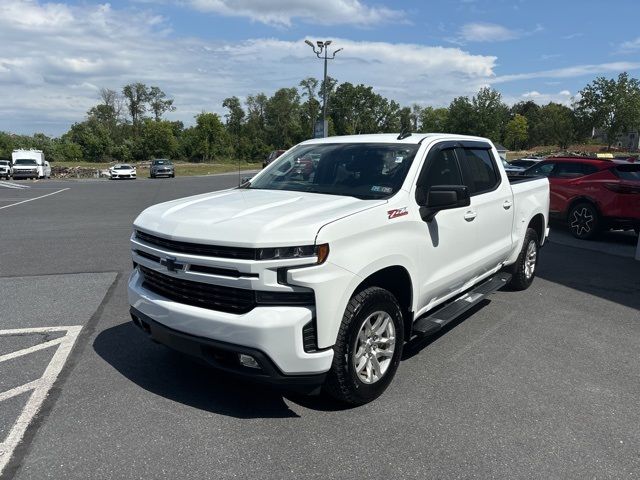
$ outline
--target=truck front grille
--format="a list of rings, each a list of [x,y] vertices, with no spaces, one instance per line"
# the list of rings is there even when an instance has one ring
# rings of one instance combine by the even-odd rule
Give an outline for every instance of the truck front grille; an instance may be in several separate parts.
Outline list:
[[[221,258],[226,258],[252,260],[256,260],[257,256],[257,250],[252,248],[218,246],[177,241],[164,238],[153,235],[137,230],[136,233],[136,238],[144,242],[161,248],[165,250],[187,254],[197,255]]]
[[[222,312],[241,314],[247,313],[257,306],[301,305],[310,306],[316,302],[313,291],[303,292],[278,292],[258,291],[215,285],[172,277],[146,267],[137,265],[144,278],[143,287],[159,295],[176,302]]]
[[[230,287],[226,287],[180,279],[163,274],[143,266],[139,266],[144,278],[143,287],[168,299],[181,303],[213,310],[237,314],[247,313],[256,306],[254,291]]]

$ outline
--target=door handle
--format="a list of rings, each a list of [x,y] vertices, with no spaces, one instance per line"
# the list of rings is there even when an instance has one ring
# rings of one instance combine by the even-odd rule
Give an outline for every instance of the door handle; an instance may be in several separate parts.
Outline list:
[[[510,209],[512,205],[512,202],[509,200],[505,200],[502,205],[502,207],[506,210]]]
[[[464,219],[469,222],[474,220],[476,218],[477,214],[475,211],[467,211],[464,215]]]

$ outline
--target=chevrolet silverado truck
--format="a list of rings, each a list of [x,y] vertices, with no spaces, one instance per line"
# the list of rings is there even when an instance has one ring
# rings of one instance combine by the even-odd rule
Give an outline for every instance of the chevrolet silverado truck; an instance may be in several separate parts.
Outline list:
[[[397,370],[405,343],[419,336],[432,335],[499,288],[524,291],[534,280],[539,250],[548,235],[549,185],[546,177],[507,176],[494,145],[486,138],[441,134],[377,134],[314,139],[296,145],[239,188],[198,195],[149,207],[135,219],[131,242],[134,268],[129,280],[128,291],[132,321],[154,341],[193,356],[214,367],[257,380],[325,392],[350,405],[364,404],[376,398],[388,387]],[[317,158],[308,176],[298,175],[295,160],[302,157]]]

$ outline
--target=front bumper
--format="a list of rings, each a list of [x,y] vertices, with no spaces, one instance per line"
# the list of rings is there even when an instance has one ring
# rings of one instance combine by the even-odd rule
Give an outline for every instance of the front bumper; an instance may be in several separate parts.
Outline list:
[[[144,288],[142,275],[136,268],[130,277],[128,289],[129,303],[140,318],[150,318],[157,331],[175,332],[170,335],[159,333],[155,336],[151,328],[151,337],[183,352],[184,341],[175,341],[176,336],[191,338],[187,353],[199,357],[220,368],[206,352],[206,347],[212,346],[241,353],[245,350],[256,352],[265,365],[261,370],[235,365],[234,372],[274,383],[296,383],[301,381],[301,376],[319,376],[316,380],[321,383],[323,374],[330,369],[333,358],[333,349],[326,349],[310,353],[303,351],[303,327],[314,320],[315,308],[302,306],[271,306],[257,307],[244,314],[227,313],[174,302]],[[223,369],[229,370],[228,365]]]
[[[38,171],[32,171],[24,170],[26,171],[16,170],[14,169],[12,176],[14,178],[38,178],[39,176]]]
[[[159,323],[131,307],[130,312],[134,324],[149,336],[153,340],[170,348],[195,358],[217,369],[247,378],[253,381],[283,386],[308,387],[311,391],[321,385],[326,377],[326,373],[299,375],[285,375],[265,353],[257,349],[199,337],[174,330]],[[239,354],[249,355],[258,363],[259,368],[243,366],[239,361]]]

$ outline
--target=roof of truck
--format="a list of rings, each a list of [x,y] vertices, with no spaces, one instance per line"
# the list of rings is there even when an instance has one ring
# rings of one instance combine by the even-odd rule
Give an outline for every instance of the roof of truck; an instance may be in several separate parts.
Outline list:
[[[341,136],[336,136],[307,140],[302,144],[319,143],[395,143],[416,144],[420,143],[424,140],[436,140],[440,139],[453,140],[490,141],[488,139],[480,137],[463,135],[440,133],[414,133],[402,139],[398,140],[399,133],[386,133],[384,134],[368,134]]]

